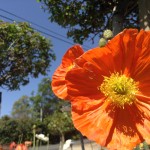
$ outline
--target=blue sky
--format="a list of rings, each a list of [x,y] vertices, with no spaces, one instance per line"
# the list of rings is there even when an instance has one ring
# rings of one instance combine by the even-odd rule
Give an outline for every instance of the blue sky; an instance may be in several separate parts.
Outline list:
[[[41,9],[41,3],[37,3],[36,0],[1,0],[0,10],[0,20],[8,21],[10,21],[1,17],[2,16],[4,16],[12,19],[15,21],[24,21],[22,20],[17,18],[1,10],[5,10],[18,16],[24,18],[29,21],[49,29],[50,30],[62,35],[65,36],[67,31],[59,26],[55,23],[51,23],[48,19],[49,14]],[[1,113],[0,117],[4,115],[10,115],[12,107],[15,101],[22,97],[24,95],[30,96],[32,91],[37,91],[38,85],[44,77],[40,75],[40,77],[36,79],[32,78],[31,77],[30,82],[27,86],[20,87],[20,90],[14,91],[8,91],[1,88],[0,89],[2,93],[2,100]],[[48,76],[50,79],[53,73],[60,63],[63,55],[68,48],[72,46],[72,45],[68,43],[49,36],[47,36],[51,41],[53,45],[53,49],[56,55],[56,61],[52,62],[52,65],[50,69],[51,70]],[[63,38],[58,35],[51,32],[46,31],[36,26],[34,26],[31,22],[31,26],[36,28],[42,30],[42,31],[62,39],[71,43],[73,43],[72,39]],[[83,44],[89,47],[96,47],[98,42],[95,42],[93,46],[92,44],[93,43],[88,41]]]

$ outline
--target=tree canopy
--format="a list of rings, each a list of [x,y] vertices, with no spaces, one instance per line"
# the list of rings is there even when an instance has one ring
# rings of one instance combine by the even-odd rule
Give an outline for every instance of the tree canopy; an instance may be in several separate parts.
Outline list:
[[[1,21],[0,24],[0,67],[0,87],[5,88],[9,90],[14,90],[19,89],[21,85],[25,85],[29,83],[29,78],[32,77],[37,78],[40,74],[42,75],[46,75],[50,68],[52,59],[53,60],[55,60],[55,56],[52,50],[52,45],[50,41],[41,35],[32,28],[31,28],[29,24],[24,22],[16,23],[10,23]]]
[[[59,136],[61,140],[64,139],[67,134],[72,132],[75,131],[71,118],[71,116],[70,112],[65,112],[63,106],[65,106],[66,107],[70,105],[68,101],[59,100],[53,93],[51,88],[50,83],[51,82],[49,78],[43,78],[38,86],[38,90],[35,94],[33,93],[30,97],[28,96],[23,96],[18,100],[14,103],[12,111],[12,118],[15,120],[22,122],[27,122],[31,120],[33,120],[36,127],[37,125],[36,132],[37,134],[44,133],[44,134],[48,134],[49,132],[50,138],[51,138],[55,136]],[[17,127],[15,128],[21,129],[22,127],[23,129],[22,124],[16,125]],[[57,140],[55,140],[51,139],[51,142],[55,142],[58,141],[58,137]],[[34,123],[32,122],[30,122],[30,126]],[[18,132],[14,134],[16,135],[21,133],[19,132],[18,134]],[[18,139],[18,138],[19,137],[15,138]]]
[[[2,116],[4,117],[0,118],[0,144],[9,144],[13,141],[17,143],[20,142],[22,142],[28,140],[32,140],[32,129],[33,121],[31,119],[25,120],[21,120],[12,118],[7,116]]]
[[[13,118],[21,119],[23,120],[27,119],[31,119],[33,115],[32,107],[31,104],[30,100],[28,96],[22,96],[19,100],[15,101],[15,104],[14,102],[11,114]]]
[[[33,92],[31,97],[30,98],[31,105],[35,114],[35,116],[36,118],[41,120],[41,121],[46,117],[50,115],[55,111],[53,110],[59,109],[60,104],[58,103],[61,103],[59,99],[56,97],[52,91],[51,86],[50,87],[51,82],[49,78],[43,78],[38,86],[38,89],[36,93]]]
[[[81,43],[85,40],[89,39],[90,37],[93,41],[95,36],[101,36],[102,32],[106,29],[109,29],[114,30],[113,27],[114,24],[118,23],[120,27],[119,28],[115,25],[117,32],[122,30],[123,28],[127,28],[132,27],[139,28],[139,7],[138,3],[142,0],[95,0],[76,0],[56,0],[58,1],[50,0],[39,0],[42,4],[43,9],[49,13],[49,19],[51,22],[55,22],[59,25],[63,27],[68,29],[67,36],[73,38],[75,42]],[[145,0],[141,2],[144,3],[144,1],[148,1],[149,0]],[[145,12],[148,13],[149,11]],[[145,16],[144,14],[143,17]]]

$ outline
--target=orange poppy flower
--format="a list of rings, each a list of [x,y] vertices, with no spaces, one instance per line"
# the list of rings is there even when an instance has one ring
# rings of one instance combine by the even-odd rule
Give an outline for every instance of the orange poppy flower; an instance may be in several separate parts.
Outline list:
[[[23,144],[18,144],[15,150],[28,150],[28,148]]]
[[[86,52],[81,56],[80,56],[76,62],[79,67],[71,70],[66,74],[66,82],[72,106],[72,118],[75,126],[83,135],[88,137],[89,139],[98,142],[101,146],[105,146],[112,150],[132,150],[136,145],[145,140],[148,143],[150,143],[150,31],[141,30],[139,33],[137,29],[126,29],[108,42],[106,46],[101,48],[97,47]]]
[[[75,59],[82,55],[84,52],[81,46],[79,45],[74,45],[74,46],[68,49],[64,56],[63,56],[61,65],[57,68],[52,77],[52,89],[55,95],[60,98],[65,100],[69,99],[66,97],[68,96],[67,94],[67,90],[65,80],[66,73],[73,68],[75,64],[74,63]]]
[[[9,146],[9,150],[13,150],[17,145],[15,142],[11,142]]]

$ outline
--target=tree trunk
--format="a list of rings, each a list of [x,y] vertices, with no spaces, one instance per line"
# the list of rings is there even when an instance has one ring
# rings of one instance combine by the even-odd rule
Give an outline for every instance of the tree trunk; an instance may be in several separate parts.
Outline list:
[[[150,0],[138,0],[139,12],[139,18],[140,24],[140,28],[146,30],[150,30]]]
[[[63,150],[63,146],[65,142],[65,137],[63,133],[61,133],[60,137],[60,141],[59,150]]]
[[[119,13],[115,14],[114,14],[112,23],[113,29],[113,34],[114,36],[118,34],[118,33],[122,31],[123,27],[123,16]]]
[[[126,14],[128,7],[129,4],[131,0],[122,0],[120,1],[119,1],[117,6],[115,6],[113,12],[114,12],[113,15],[112,25],[113,29],[113,34],[114,36],[123,30],[123,22],[125,18],[124,18]]]
[[[1,109],[2,97],[2,92],[0,92],[0,116],[1,114]]]

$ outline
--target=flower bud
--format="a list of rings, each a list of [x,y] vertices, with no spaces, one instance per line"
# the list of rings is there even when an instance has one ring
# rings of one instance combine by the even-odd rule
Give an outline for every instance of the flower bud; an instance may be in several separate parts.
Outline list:
[[[99,47],[102,47],[106,45],[107,44],[107,40],[104,38],[100,38],[99,43]]]
[[[108,29],[103,32],[103,37],[107,39],[111,39],[113,36],[113,32],[110,30]]]

